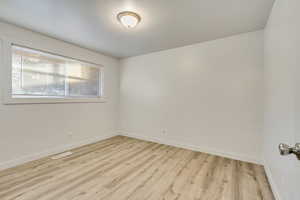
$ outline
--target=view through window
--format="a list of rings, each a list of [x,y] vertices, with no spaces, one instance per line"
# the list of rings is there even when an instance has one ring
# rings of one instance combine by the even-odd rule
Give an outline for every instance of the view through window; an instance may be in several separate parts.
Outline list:
[[[101,96],[101,72],[100,67],[89,63],[63,57],[52,54],[15,45],[12,45],[12,98],[41,98],[45,97],[56,98],[93,98]]]

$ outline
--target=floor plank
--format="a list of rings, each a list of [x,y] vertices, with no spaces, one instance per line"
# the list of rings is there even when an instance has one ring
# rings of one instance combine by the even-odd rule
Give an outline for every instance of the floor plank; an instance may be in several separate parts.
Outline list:
[[[269,184],[262,166],[235,160],[160,144],[120,136],[112,138],[71,150],[73,154],[65,158],[54,160],[48,157],[21,165],[17,167],[5,170],[0,172],[0,200],[7,200],[274,200]]]

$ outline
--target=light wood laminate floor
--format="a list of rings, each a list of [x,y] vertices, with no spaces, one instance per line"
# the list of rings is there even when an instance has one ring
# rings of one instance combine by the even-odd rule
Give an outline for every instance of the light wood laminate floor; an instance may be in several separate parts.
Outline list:
[[[53,160],[48,157],[0,172],[0,200],[7,200],[131,200],[274,200],[262,166],[188,150],[125,137],[118,136],[93,144],[84,146],[73,150],[74,154],[65,158]]]

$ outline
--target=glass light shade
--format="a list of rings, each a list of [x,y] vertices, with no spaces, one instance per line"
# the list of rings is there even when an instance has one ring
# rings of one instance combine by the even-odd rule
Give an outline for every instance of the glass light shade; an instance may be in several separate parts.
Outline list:
[[[139,23],[141,19],[139,15],[135,13],[126,11],[125,12],[119,13],[118,16],[118,20],[127,28],[134,28]]]

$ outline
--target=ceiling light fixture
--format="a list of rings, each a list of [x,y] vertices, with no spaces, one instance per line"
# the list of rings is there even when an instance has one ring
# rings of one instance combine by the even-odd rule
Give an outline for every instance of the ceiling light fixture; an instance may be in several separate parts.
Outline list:
[[[124,25],[127,28],[133,28],[141,21],[141,17],[136,13],[128,11],[126,11],[119,13],[117,16],[117,17],[120,23]]]

